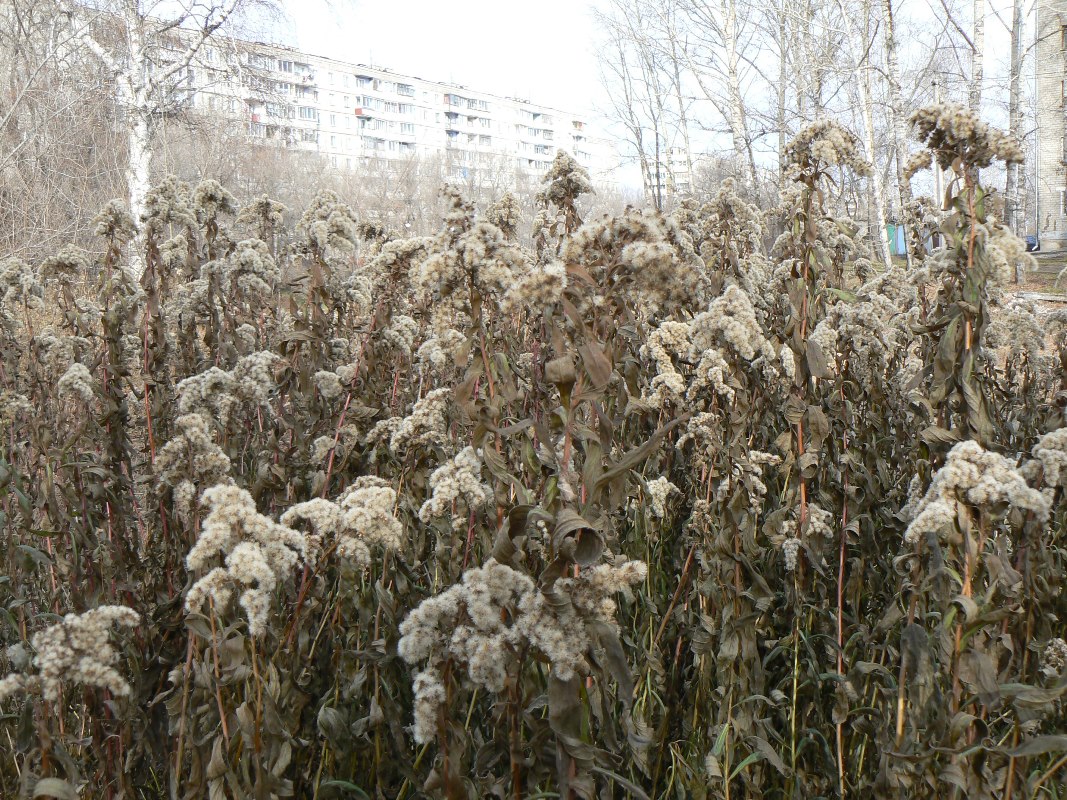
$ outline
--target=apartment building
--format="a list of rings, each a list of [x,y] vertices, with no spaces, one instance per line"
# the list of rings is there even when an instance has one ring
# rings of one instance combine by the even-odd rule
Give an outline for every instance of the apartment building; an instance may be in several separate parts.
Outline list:
[[[651,168],[655,171],[653,176],[657,196],[665,199],[683,197],[689,194],[692,190],[691,159],[689,152],[683,147],[669,147],[662,152],[659,164],[653,164]]]
[[[539,178],[549,167],[558,148],[565,149],[589,170],[595,182],[612,182],[616,158],[611,141],[593,130],[589,117],[511,97],[501,97],[462,86],[394,73],[390,70],[315,56],[282,46],[243,42],[206,48],[180,88],[187,95],[184,105],[209,114],[226,114],[245,127],[252,138],[289,148],[320,153],[339,169],[354,169],[374,159],[399,162],[437,157],[443,161],[450,176],[469,180],[511,174]]]
[[[1036,180],[1037,230],[1042,250],[1057,250],[1067,248],[1067,0],[1039,0],[1037,14],[1035,84],[1037,147]]]

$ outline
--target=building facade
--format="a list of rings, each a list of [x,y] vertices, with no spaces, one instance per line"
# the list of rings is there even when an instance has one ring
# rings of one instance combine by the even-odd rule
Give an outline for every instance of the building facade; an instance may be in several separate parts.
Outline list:
[[[1043,250],[1067,249],[1067,101],[1067,0],[1039,0],[1037,11],[1035,84],[1037,145],[1036,172],[1037,233]]]
[[[245,42],[224,42],[205,47],[183,82],[184,107],[211,115],[226,115],[245,128],[251,138],[282,147],[319,153],[338,169],[355,169],[374,160],[402,163],[413,159],[440,158],[450,177],[469,180],[509,173],[538,179],[549,167],[558,148],[569,151],[589,171],[595,182],[612,184],[616,158],[610,139],[595,132],[588,117],[510,97],[502,97],[452,84],[403,75],[385,69],[315,56],[282,46]]]

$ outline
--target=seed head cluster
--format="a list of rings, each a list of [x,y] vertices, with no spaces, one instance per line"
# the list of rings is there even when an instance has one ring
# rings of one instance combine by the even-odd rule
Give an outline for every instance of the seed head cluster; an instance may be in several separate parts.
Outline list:
[[[454,501],[462,498],[469,510],[473,510],[491,501],[493,496],[491,489],[480,480],[482,462],[480,453],[469,446],[459,452],[453,459],[439,467],[430,475],[429,482],[431,496],[418,511],[421,521],[426,522],[449,511]]]
[[[943,467],[936,472],[928,490],[916,507],[916,515],[907,528],[904,537],[906,542],[914,544],[927,534],[941,535],[956,521],[958,505],[962,503],[975,507],[988,508],[1003,504],[1034,513],[1039,519],[1047,518],[1049,511],[1049,499],[1040,492],[1028,486],[1024,477],[1014,463],[999,454],[985,450],[980,444],[972,440],[957,443],[949,452]]]
[[[10,674],[0,681],[0,702],[16,692],[40,693],[45,700],[58,703],[63,684],[77,684],[106,689],[116,696],[128,696],[131,691],[130,685],[114,666],[120,661],[120,654],[111,643],[110,634],[113,626],[132,627],[140,623],[140,615],[127,606],[108,605],[95,608],[81,614],[67,614],[62,621],[36,633],[30,639],[35,654],[32,660],[33,671]]]
[[[794,139],[786,147],[786,157],[796,169],[808,170],[813,167],[822,168],[838,165],[847,167],[858,176],[870,175],[871,165],[862,157],[859,139],[835,121],[826,119],[811,123],[799,131]]]
[[[362,476],[341,495],[337,503],[318,498],[292,506],[279,518],[282,525],[295,527],[302,522],[308,523],[313,532],[309,539],[309,552],[319,552],[335,541],[339,557],[355,563],[361,570],[371,565],[371,547],[380,547],[385,551],[399,551],[403,542],[403,524],[395,517],[396,491],[386,481],[374,476]]]
[[[217,485],[204,492],[202,502],[209,510],[198,539],[185,560],[191,571],[201,571],[222,558],[225,566],[215,566],[191,587],[186,598],[186,609],[198,612],[210,598],[218,608],[229,602],[234,585],[243,588],[239,601],[246,614],[251,635],[261,637],[266,633],[272,595],[278,583],[289,577],[296,566],[308,559],[309,549],[307,536],[259,513],[249,491],[233,485]]]
[[[1023,159],[1023,154],[1018,142],[1011,136],[982,122],[974,112],[958,104],[944,103],[924,107],[915,112],[910,119],[917,137],[933,154],[934,158],[941,169],[951,169],[957,158],[966,166],[980,168],[988,167],[994,159],[1009,163],[1020,163]]]
[[[205,487],[227,482],[232,462],[225,453],[215,442],[209,427],[209,420],[201,414],[186,414],[174,420],[178,432],[160,449],[156,462],[157,471],[162,481],[173,488],[176,510],[181,519],[188,520],[195,504],[198,487]]]
[[[578,577],[557,580],[547,595],[539,589],[529,576],[490,558],[483,566],[465,571],[461,582],[419,604],[401,624],[398,652],[407,663],[424,665],[414,678],[415,706],[414,735],[417,742],[429,742],[436,736],[438,712],[446,697],[444,665],[449,661],[463,668],[470,683],[496,693],[502,690],[519,647],[535,647],[548,660],[554,673],[564,680],[588,670],[586,655],[592,643],[588,622],[614,624],[614,595],[645,579],[648,568],[641,562],[625,562],[617,566],[603,565],[582,572]]]

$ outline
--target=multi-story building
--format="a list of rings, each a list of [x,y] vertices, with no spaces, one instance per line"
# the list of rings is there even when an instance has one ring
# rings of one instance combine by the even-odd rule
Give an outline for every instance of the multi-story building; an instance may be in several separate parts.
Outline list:
[[[502,97],[456,85],[398,74],[386,69],[315,56],[286,47],[257,43],[206,47],[181,87],[187,94],[186,105],[207,113],[225,114],[246,127],[250,137],[282,146],[322,154],[338,169],[354,169],[374,159],[397,161],[436,156],[442,158],[451,177],[477,180],[478,176],[506,172],[538,178],[548,169],[558,148],[567,150],[589,171],[595,182],[611,182],[615,159],[610,139],[594,133],[589,117],[510,97]]]
[[[688,151],[683,147],[669,147],[661,155],[661,159],[658,165],[654,165],[657,195],[665,200],[684,197],[692,191],[692,178],[690,174],[691,160]]]
[[[1037,144],[1036,175],[1037,232],[1043,250],[1067,249],[1067,0],[1039,0],[1037,12],[1035,90]]]

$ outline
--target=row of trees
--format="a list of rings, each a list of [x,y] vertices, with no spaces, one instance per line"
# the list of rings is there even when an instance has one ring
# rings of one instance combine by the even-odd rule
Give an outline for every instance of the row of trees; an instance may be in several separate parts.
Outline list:
[[[870,228],[885,231],[887,221],[902,220],[914,193],[906,174],[906,118],[924,103],[952,100],[1005,119],[1010,134],[1023,139],[1028,132],[1023,129],[1024,8],[1022,0],[940,0],[940,5],[900,0],[608,0],[598,18],[606,39],[603,78],[613,102],[610,110],[639,165],[647,199],[661,207],[672,203],[672,172],[686,171],[692,187],[697,152],[731,152],[735,173],[758,199],[770,200],[780,187],[786,144],[793,133],[814,120],[833,115],[860,134],[865,157],[884,166],[860,184],[841,188],[842,196],[865,207]],[[1005,190],[1005,220],[1017,231],[1023,227],[1028,209],[1019,166],[1012,163],[999,178]],[[987,16],[1011,38],[1007,82],[998,82],[987,68]],[[671,151],[685,153],[681,170],[671,168]]]

